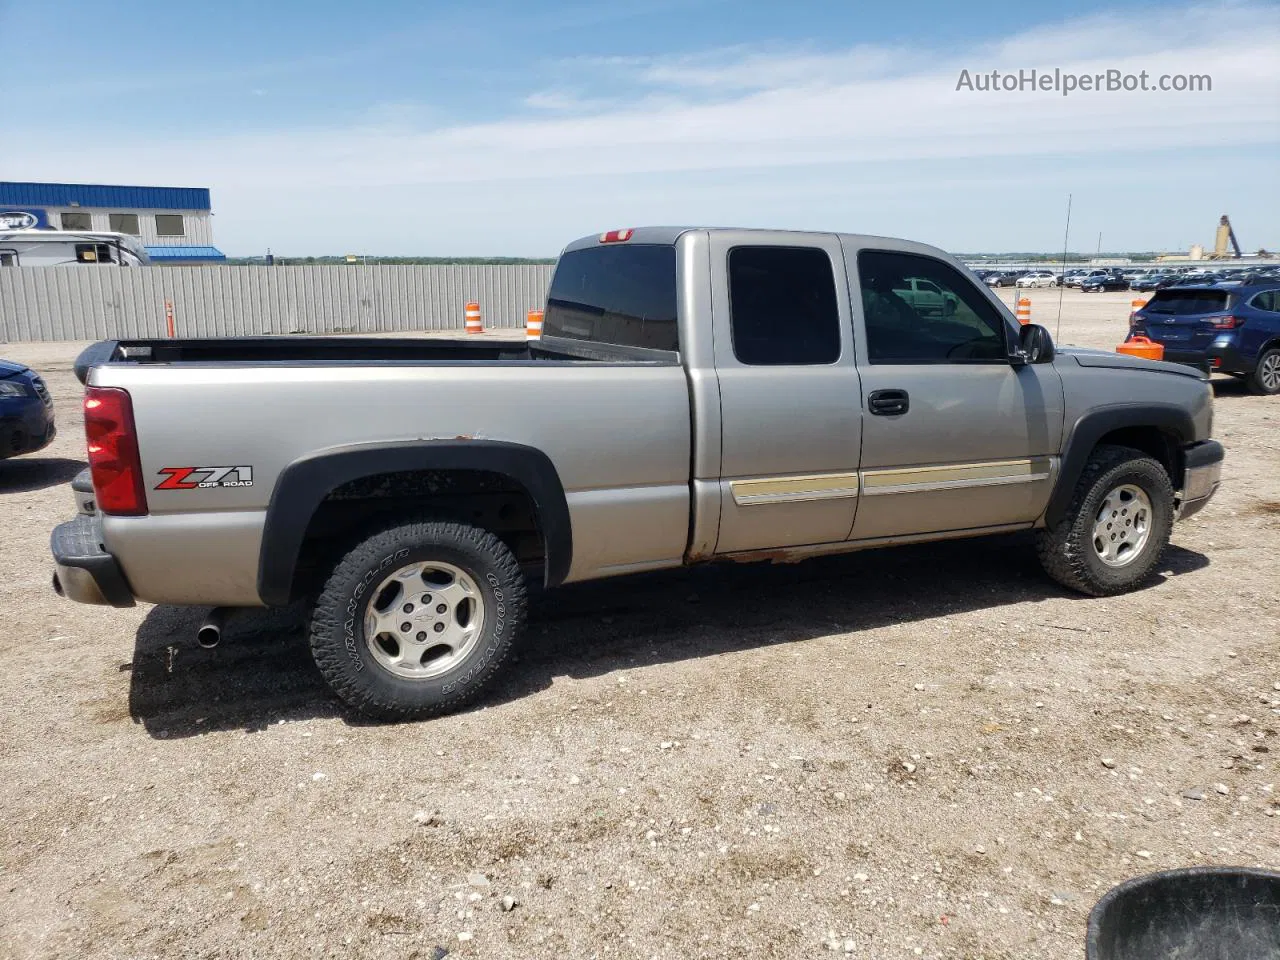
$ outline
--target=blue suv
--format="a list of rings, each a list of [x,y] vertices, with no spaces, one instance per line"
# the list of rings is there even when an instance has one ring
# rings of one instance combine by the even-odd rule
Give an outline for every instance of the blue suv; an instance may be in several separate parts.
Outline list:
[[[1222,372],[1244,378],[1253,393],[1273,395],[1280,394],[1280,281],[1273,280],[1236,286],[1205,285],[1163,288],[1130,317],[1130,336],[1145,336],[1164,345],[1164,360],[1197,366],[1212,372]]]
[[[33,371],[21,364],[0,359],[0,459],[37,451],[51,443],[56,434],[52,398],[43,380]]]

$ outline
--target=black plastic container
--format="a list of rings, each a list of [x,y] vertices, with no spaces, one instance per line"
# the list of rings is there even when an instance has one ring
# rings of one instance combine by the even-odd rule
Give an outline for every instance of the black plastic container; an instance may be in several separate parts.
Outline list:
[[[1087,960],[1280,960],[1280,873],[1243,868],[1207,867],[1160,872],[1130,880],[1110,890],[1094,907],[1089,918],[1086,951]]]

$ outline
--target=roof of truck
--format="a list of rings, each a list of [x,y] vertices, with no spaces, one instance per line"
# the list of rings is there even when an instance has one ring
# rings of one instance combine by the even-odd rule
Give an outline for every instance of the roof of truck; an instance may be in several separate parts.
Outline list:
[[[775,234],[790,234],[798,237],[811,236],[835,237],[853,242],[854,247],[881,246],[891,249],[930,255],[939,255],[954,260],[952,256],[939,248],[926,244],[897,238],[833,231],[732,227],[702,226],[646,226],[612,230],[582,237],[568,244],[563,252],[595,247],[607,242],[641,244],[674,244],[682,234],[693,231]],[[626,234],[625,240],[622,236],[611,236],[606,240],[610,234]]]

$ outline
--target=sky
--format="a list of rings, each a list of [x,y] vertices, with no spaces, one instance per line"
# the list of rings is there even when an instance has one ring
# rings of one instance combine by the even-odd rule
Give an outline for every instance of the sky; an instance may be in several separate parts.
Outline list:
[[[1192,4],[1086,0],[1052,6],[1006,0],[900,2],[705,0],[427,3],[391,0],[182,3],[0,0],[4,95],[0,101],[0,179],[199,186],[212,189],[214,242],[227,253],[554,256],[570,239],[608,229],[647,224],[697,224],[833,230],[907,237],[958,252],[1061,250],[1069,194],[1072,250],[1183,250],[1195,242],[1211,245],[1218,216],[1227,212],[1245,249],[1280,246],[1280,4],[1243,2]],[[1208,75],[1208,92],[957,89],[962,77],[1033,70],[1079,74]]]

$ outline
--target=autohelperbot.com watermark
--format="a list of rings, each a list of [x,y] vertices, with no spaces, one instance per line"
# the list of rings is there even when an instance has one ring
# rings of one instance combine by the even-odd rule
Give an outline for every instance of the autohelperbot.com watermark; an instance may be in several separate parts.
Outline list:
[[[1064,97],[1076,92],[1112,93],[1117,92],[1156,92],[1205,93],[1212,92],[1212,77],[1208,74],[1160,74],[1154,77],[1147,69],[1135,73],[1114,69],[1093,73],[1075,73],[1056,68],[1051,71],[1032,68],[1004,72],[996,70],[975,72],[962,68],[955,88],[956,92],[1035,92],[1058,93]]]

